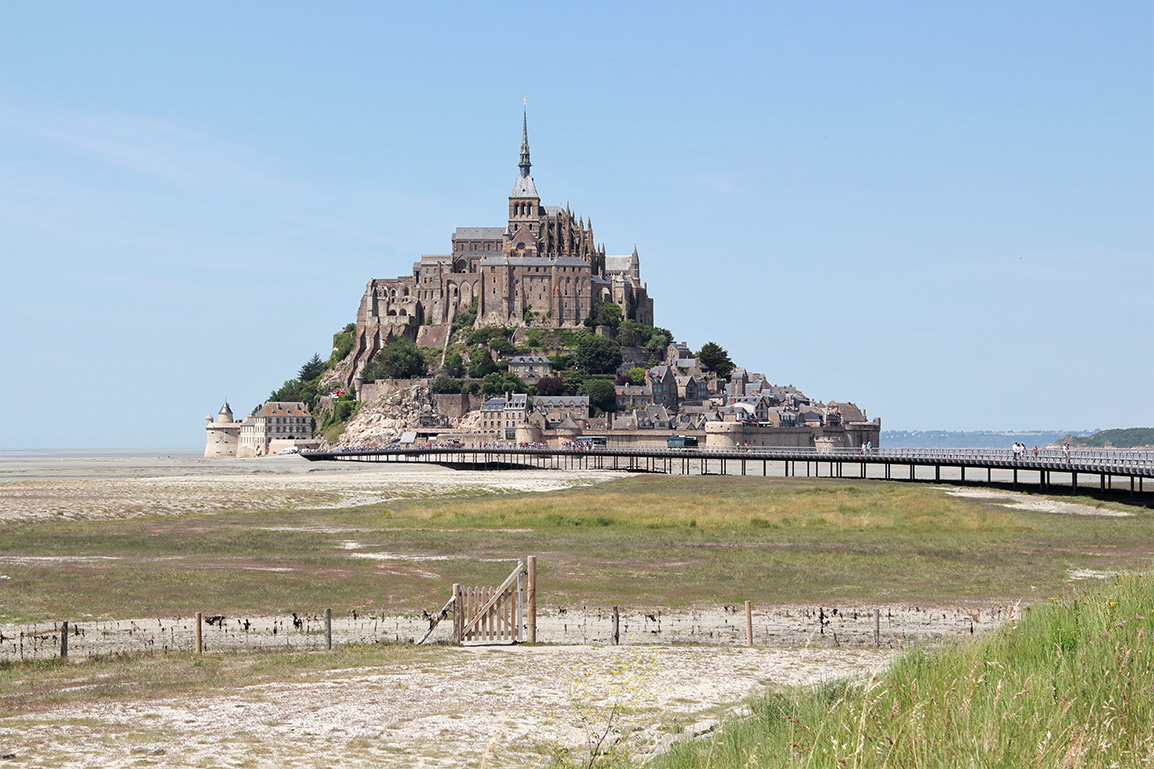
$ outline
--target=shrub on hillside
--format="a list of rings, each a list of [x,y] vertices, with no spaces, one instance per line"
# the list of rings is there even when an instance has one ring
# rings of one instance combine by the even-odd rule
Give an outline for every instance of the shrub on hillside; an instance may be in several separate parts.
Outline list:
[[[364,368],[361,374],[363,381],[372,382],[381,379],[408,379],[423,376],[427,370],[427,364],[421,351],[413,341],[400,337],[393,337],[385,345]]]
[[[434,380],[431,386],[432,393],[441,394],[457,394],[461,392],[462,384],[461,380],[442,374]]]

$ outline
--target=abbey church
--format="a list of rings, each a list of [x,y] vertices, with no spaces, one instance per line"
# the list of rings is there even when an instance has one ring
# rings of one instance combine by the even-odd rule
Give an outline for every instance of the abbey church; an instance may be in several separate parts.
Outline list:
[[[357,371],[390,337],[402,335],[424,346],[444,346],[456,314],[468,310],[476,302],[476,325],[580,327],[601,301],[619,304],[624,316],[644,325],[653,325],[653,303],[641,278],[637,251],[622,256],[606,255],[605,247],[595,242],[591,221],[575,215],[567,206],[542,206],[532,175],[525,115],[518,173],[508,199],[508,223],[498,227],[458,227],[452,236],[451,253],[423,255],[410,276],[370,280],[358,310],[353,371]]]

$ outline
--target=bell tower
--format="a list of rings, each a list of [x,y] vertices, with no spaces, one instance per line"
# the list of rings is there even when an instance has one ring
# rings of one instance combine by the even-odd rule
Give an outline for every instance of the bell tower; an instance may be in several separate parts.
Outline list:
[[[509,198],[509,217],[506,232],[506,253],[515,256],[537,256],[537,242],[540,236],[541,218],[540,199],[530,172],[531,166],[529,145],[527,135],[527,109],[523,116],[523,132],[518,175]]]

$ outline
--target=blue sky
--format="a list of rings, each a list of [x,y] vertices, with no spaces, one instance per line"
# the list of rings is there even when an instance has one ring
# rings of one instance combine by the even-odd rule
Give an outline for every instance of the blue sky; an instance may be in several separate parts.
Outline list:
[[[445,253],[455,226],[502,225],[519,154],[522,97],[528,97],[534,180],[545,204],[567,204],[592,222],[610,254],[638,249],[660,324],[694,347],[717,340],[739,364],[823,399],[853,400],[891,429],[1083,429],[1154,424],[1154,7],[1149,3],[992,3],[520,4],[243,3],[239,4],[0,2],[0,400],[5,406],[0,447],[174,447],[203,445],[203,420],[227,396],[239,413],[251,410],[316,351],[327,356],[332,333],[353,319],[366,281],[408,273],[421,253]]]

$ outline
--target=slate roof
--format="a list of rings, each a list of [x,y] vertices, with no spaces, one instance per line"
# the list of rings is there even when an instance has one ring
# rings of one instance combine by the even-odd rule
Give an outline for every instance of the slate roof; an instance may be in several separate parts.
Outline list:
[[[539,198],[534,182],[531,175],[522,176],[518,175],[511,193],[509,197],[524,198]]]
[[[481,259],[480,264],[484,266],[570,266],[589,268],[589,264],[579,257],[561,257],[555,258],[490,256]]]
[[[542,356],[531,356],[514,356],[508,359],[510,364],[551,364],[550,360],[546,357]]]
[[[581,406],[588,408],[589,402],[589,396],[537,396],[534,401],[536,409],[563,408],[571,408]]]
[[[837,409],[845,422],[862,422],[866,421],[865,416],[857,406],[851,402],[841,403],[837,403],[831,402]]]
[[[261,417],[288,416],[312,416],[309,411],[307,405],[302,402],[275,402],[269,401],[262,405],[256,416]]]
[[[505,227],[457,227],[452,237],[453,240],[502,240]]]
[[[636,264],[633,255],[607,255],[605,258],[605,271],[622,273],[631,271]]]

